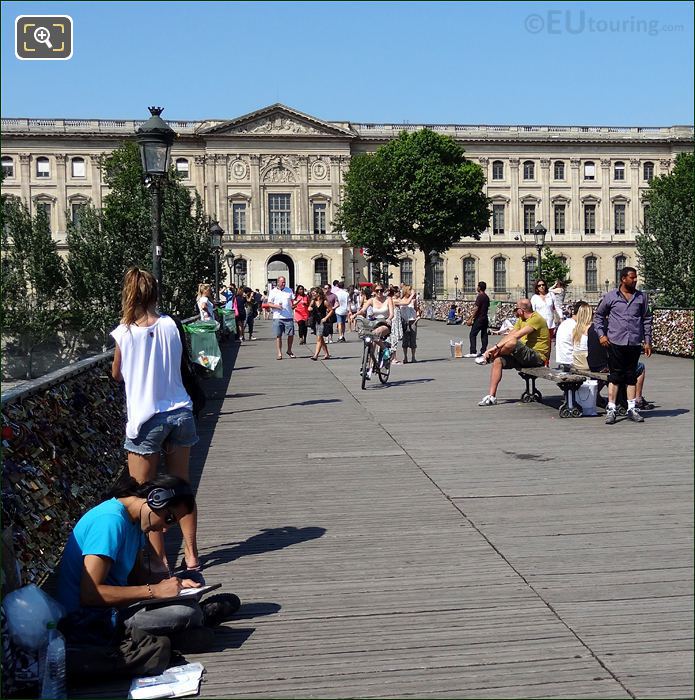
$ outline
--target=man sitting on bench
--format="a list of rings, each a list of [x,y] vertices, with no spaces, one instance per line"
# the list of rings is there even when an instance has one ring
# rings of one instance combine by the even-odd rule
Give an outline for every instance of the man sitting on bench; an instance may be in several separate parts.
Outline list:
[[[496,393],[504,369],[520,369],[528,367],[540,367],[545,365],[550,355],[550,341],[548,328],[544,319],[537,313],[532,310],[531,302],[527,299],[522,299],[516,304],[515,313],[517,320],[511,332],[495,346],[476,359],[475,363],[483,365],[492,362],[490,377],[489,393],[479,402],[478,406],[489,406],[496,405]]]

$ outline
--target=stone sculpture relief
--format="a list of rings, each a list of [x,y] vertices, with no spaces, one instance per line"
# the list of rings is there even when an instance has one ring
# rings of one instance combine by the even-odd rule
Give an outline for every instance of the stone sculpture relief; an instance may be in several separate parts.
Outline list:
[[[230,132],[239,133],[262,134],[319,134],[324,133],[317,129],[284,116],[276,116],[257,120],[231,129]]]

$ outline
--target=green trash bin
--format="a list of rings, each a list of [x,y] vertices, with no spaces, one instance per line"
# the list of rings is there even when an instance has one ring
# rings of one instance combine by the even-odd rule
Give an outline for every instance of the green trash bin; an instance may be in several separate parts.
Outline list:
[[[218,311],[219,314],[222,319],[222,323],[224,328],[231,333],[236,333],[236,321],[235,314],[233,309],[220,308]]]
[[[221,353],[216,334],[220,324],[216,321],[198,321],[190,324],[184,325],[184,330],[191,336],[191,357],[192,361],[199,364],[211,372],[214,377],[221,378],[223,375],[223,367]]]

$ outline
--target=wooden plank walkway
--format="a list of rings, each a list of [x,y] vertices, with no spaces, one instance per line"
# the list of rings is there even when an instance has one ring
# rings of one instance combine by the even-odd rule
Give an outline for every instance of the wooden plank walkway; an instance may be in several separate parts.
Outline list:
[[[222,581],[243,599],[242,615],[218,632],[215,650],[188,659],[202,661],[208,669],[201,698],[389,697],[394,698],[643,698],[693,697],[693,544],[692,540],[693,364],[688,360],[660,357],[648,359],[647,396],[658,405],[642,425],[625,422],[605,427],[602,418],[563,420],[547,405],[518,403],[523,384],[514,371],[504,375],[497,407],[479,408],[476,403],[486,392],[489,370],[468,360],[449,360],[448,338],[467,331],[433,322],[422,322],[418,364],[393,367],[391,385],[360,390],[358,371],[361,346],[353,334],[349,343],[331,345],[334,361],[311,363],[308,348],[296,347],[297,359],[275,360],[269,322],[259,323],[258,340],[227,351],[236,367],[213,385],[214,392],[201,423],[201,442],[194,452],[194,472],[198,490],[201,553],[208,582]]]

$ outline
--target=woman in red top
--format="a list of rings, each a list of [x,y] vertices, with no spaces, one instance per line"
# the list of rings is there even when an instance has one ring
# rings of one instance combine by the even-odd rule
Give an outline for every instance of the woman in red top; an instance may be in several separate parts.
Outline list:
[[[292,306],[294,310],[294,318],[298,325],[299,345],[306,345],[307,331],[307,323],[309,316],[309,298],[303,285],[298,285],[295,292],[295,297]]]

